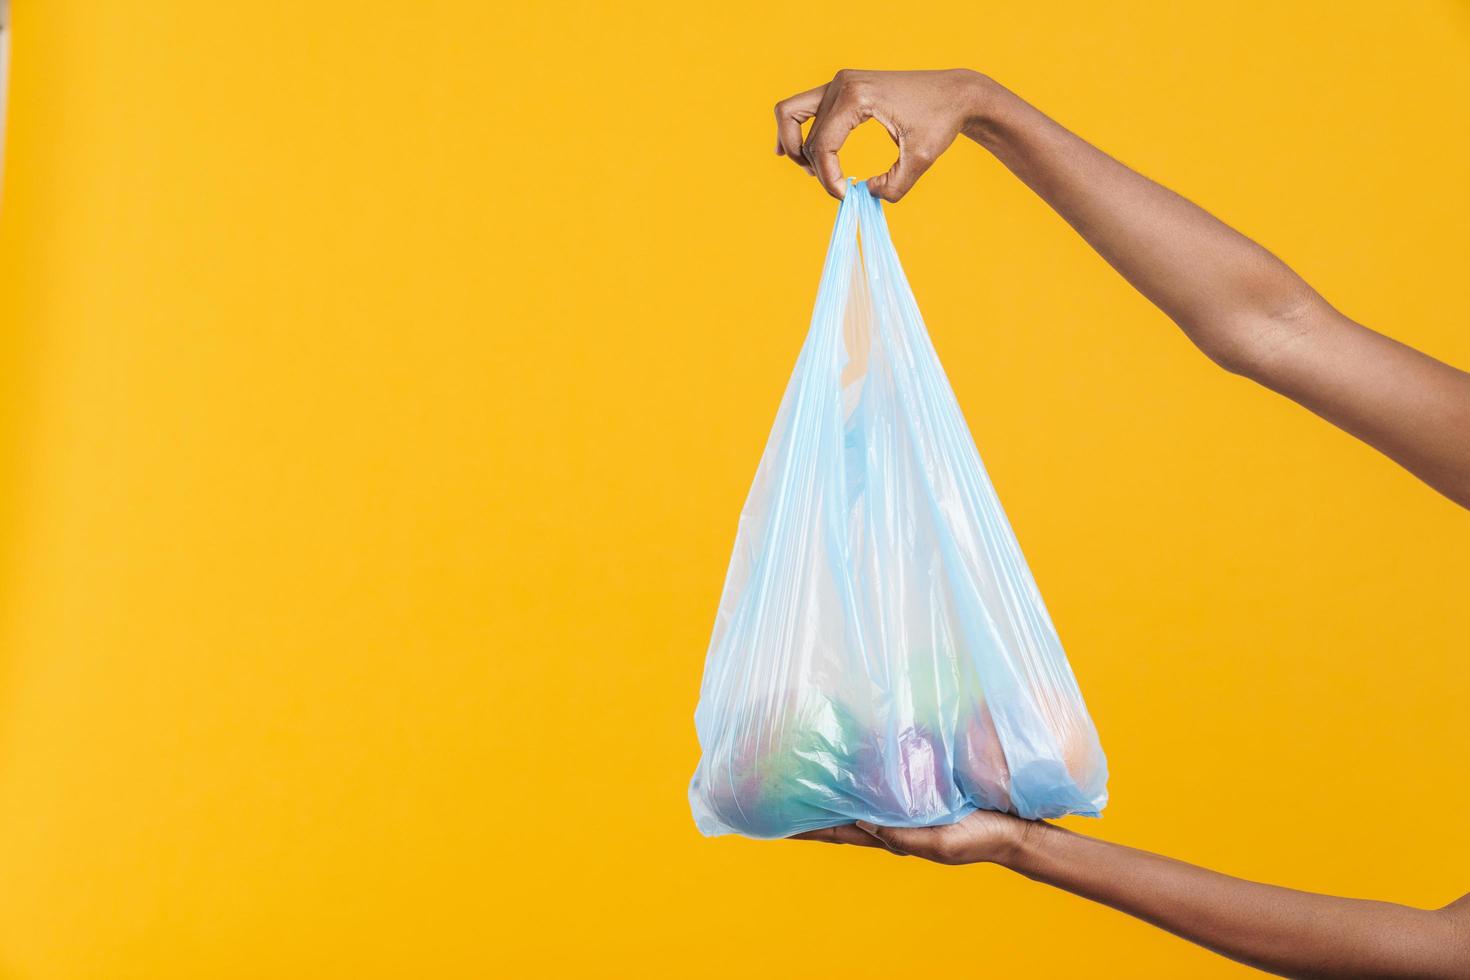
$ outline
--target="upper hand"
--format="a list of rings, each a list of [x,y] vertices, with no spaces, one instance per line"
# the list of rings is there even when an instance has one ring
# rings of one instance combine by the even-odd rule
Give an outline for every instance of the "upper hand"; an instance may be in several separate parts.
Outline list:
[[[879,121],[899,147],[899,158],[887,173],[868,179],[869,192],[891,202],[899,201],[974,118],[985,77],[968,70],[924,71],[866,71],[843,69],[829,83],[780,101],[775,108],[778,132],[777,151],[818,178],[829,193],[841,200],[846,189],[837,155],[849,132],[871,117]],[[804,142],[800,126],[809,118],[814,120]]]
[[[884,848],[901,856],[912,855],[943,864],[954,865],[987,862],[1005,863],[1017,852],[1037,823],[996,811],[977,810],[955,823],[943,826],[919,828],[897,828],[879,827],[860,822],[797,834],[789,838]]]

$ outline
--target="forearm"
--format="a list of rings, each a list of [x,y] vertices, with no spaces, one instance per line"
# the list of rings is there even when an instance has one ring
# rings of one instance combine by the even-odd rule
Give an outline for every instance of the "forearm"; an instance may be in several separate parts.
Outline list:
[[[1021,874],[1123,911],[1231,958],[1268,971],[1291,977],[1371,977],[1470,978],[1470,939],[1462,916],[1383,903],[1329,897],[1245,881],[1156,855],[1080,835],[1046,824],[1035,824],[1004,864]]]
[[[1204,353],[1223,366],[1278,391],[1383,452],[1452,499],[1470,508],[1470,375],[1345,318],[1281,261],[1197,206],[1103,153],[990,79],[977,75],[972,86],[972,111],[964,132],[985,147],[1064,218],[1098,253],[1177,324]]]
[[[1310,287],[1270,253],[1179,195],[1123,165],[989,79],[980,78],[975,85],[975,114],[965,133],[985,147],[1072,226],[1110,264],[1184,330],[1205,353],[1231,369],[1247,360],[1262,328],[1279,317],[1289,316],[1317,297]]]

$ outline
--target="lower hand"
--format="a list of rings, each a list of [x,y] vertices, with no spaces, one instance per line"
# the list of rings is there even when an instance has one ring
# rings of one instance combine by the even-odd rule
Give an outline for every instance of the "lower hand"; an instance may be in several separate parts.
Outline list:
[[[1034,829],[1043,824],[996,811],[977,810],[955,823],[942,826],[918,828],[899,828],[879,827],[862,821],[793,835],[792,839],[884,848],[900,856],[910,855],[947,865],[993,862],[1004,864],[1014,856]]]

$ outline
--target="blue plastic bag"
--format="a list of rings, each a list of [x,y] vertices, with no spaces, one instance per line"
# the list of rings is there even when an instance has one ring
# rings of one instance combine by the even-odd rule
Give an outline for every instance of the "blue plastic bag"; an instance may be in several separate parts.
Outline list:
[[[690,786],[691,811],[702,833],[772,838],[861,819],[893,827],[951,823],[979,807],[1032,818],[1100,813],[1106,801],[1106,760],[1061,644],[934,351],[887,231],[880,202],[860,183],[850,186],[837,216],[811,324],[742,513],[707,659],[695,724],[703,754]]]

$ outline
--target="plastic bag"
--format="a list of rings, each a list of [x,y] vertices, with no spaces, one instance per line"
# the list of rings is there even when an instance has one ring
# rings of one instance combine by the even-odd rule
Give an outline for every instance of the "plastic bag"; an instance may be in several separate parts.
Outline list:
[[[860,183],[850,186],[837,215],[812,321],[742,513],[707,659],[695,722],[703,754],[688,791],[695,822],[703,833],[773,838],[861,819],[892,827],[952,823],[979,807],[1031,818],[1100,813],[1106,801],[1106,760],[1060,642],[935,353],[889,237],[880,203]]]

